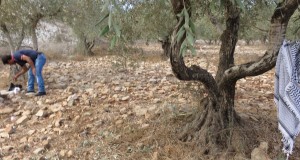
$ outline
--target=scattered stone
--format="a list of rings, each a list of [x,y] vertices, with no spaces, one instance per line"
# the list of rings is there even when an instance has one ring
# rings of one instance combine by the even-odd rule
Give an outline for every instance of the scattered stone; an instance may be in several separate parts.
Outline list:
[[[58,128],[54,128],[53,131],[57,133],[58,135],[62,135],[64,132],[62,129]]]
[[[21,124],[28,120],[28,116],[26,115],[23,116],[16,121],[16,124]]]
[[[135,112],[137,116],[142,116],[146,114],[147,113],[147,109],[141,107],[141,106],[137,106],[134,108],[134,112]]]
[[[121,98],[122,101],[126,101],[129,100],[130,96],[126,96]]]
[[[154,152],[152,156],[152,160],[158,160],[158,152]]]
[[[256,117],[252,116],[250,116],[251,119],[257,122],[258,122],[258,119]]]
[[[78,115],[74,118],[73,122],[74,121],[75,124],[79,119],[81,117]]]
[[[117,91],[121,91],[122,88],[119,86],[117,86],[117,88],[116,86],[114,90]]]
[[[59,154],[61,157],[65,157],[67,152],[67,150],[61,150],[59,153]]]
[[[64,109],[64,107],[60,104],[55,104],[50,106],[49,105],[49,110],[55,113],[59,111],[63,111]]]
[[[38,148],[34,150],[33,153],[36,154],[40,154],[44,152],[45,151],[44,148]]]
[[[246,156],[240,153],[238,155],[237,153],[234,157],[234,160],[250,160],[246,158]]]
[[[61,118],[57,120],[56,120],[54,124],[56,126],[54,127],[58,127],[62,126],[63,122],[65,119]]]
[[[268,143],[266,142],[261,142],[260,146],[254,149],[251,153],[251,160],[271,160],[271,159],[267,153],[268,147]]]
[[[27,116],[31,115],[31,111],[29,110],[25,110],[27,111],[22,112],[22,116]]]
[[[68,86],[70,87],[67,87],[65,91],[69,93],[73,94],[77,93],[77,91],[74,87]]]
[[[152,78],[148,81],[151,83],[155,84],[159,81],[157,80]]]
[[[3,157],[3,160],[10,160],[14,159],[14,156],[10,155],[12,156],[7,156]]]
[[[75,101],[78,100],[78,95],[76,94],[74,94],[70,96],[67,98],[67,103],[69,107],[74,106],[75,105]]]
[[[50,149],[51,145],[50,146],[49,140],[44,140],[42,143],[44,148],[46,149]]]
[[[39,117],[45,117],[47,115],[45,110],[42,109],[38,111],[35,115]]]
[[[12,125],[7,125],[5,129],[5,132],[9,134],[12,134],[16,132],[16,127]]]
[[[8,107],[4,107],[6,108],[1,108],[0,111],[0,115],[3,114],[8,114],[13,112],[14,110],[15,109]]]
[[[162,102],[159,98],[155,98],[153,101],[153,103],[161,103]]]
[[[19,151],[28,152],[30,151],[30,147],[29,144],[21,144],[18,148],[21,150]]]
[[[31,136],[32,135],[37,131],[35,130],[30,130],[26,133]]]
[[[1,90],[0,93],[1,97],[5,97],[5,96],[9,95],[9,91],[5,90]]]
[[[120,108],[120,113],[123,114],[125,114],[127,109],[124,107],[121,109]]]
[[[73,156],[74,154],[73,150],[69,150],[67,153],[67,157],[69,158]]]
[[[10,118],[11,122],[15,122],[16,120],[16,116],[12,115]]]
[[[12,146],[3,146],[1,149],[6,153],[7,153],[14,149],[14,147]]]
[[[34,97],[35,93],[26,93],[25,95],[29,97]]]
[[[22,143],[26,143],[27,141],[27,137],[24,137],[20,139],[21,144]]]
[[[151,125],[148,124],[142,124],[142,128],[147,128]]]
[[[124,121],[122,120],[118,120],[118,122],[117,120],[115,124],[118,125],[123,124]]]
[[[0,103],[3,103],[4,101],[4,97],[3,99],[0,95]]]
[[[3,133],[0,133],[0,137],[3,138],[9,138],[10,137],[9,133],[5,132],[1,132]]]

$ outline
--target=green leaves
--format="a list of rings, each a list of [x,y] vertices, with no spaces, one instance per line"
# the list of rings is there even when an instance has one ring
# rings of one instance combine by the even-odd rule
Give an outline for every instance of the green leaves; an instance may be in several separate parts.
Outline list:
[[[101,18],[99,22],[96,23],[96,25],[98,25],[104,21],[109,15],[109,13],[108,13],[103,17]]]
[[[111,43],[110,48],[113,48],[116,44],[119,38],[121,38],[121,30],[119,26],[115,23],[114,22],[112,18],[112,13],[108,13],[108,16],[104,16],[107,18],[104,18],[104,19],[108,18],[108,22],[106,26],[101,30],[100,35],[101,36],[103,36],[109,33],[110,31],[114,33],[112,39],[111,38]],[[104,20],[99,21],[101,22]]]
[[[177,37],[176,39],[178,44],[179,40],[180,41],[185,34],[186,31],[185,30],[184,26],[182,26],[177,33],[176,37]]]
[[[108,24],[109,28],[111,28],[112,22],[112,14],[110,12],[108,19]]]
[[[113,25],[114,29],[115,32],[117,37],[120,38],[121,36],[121,32],[120,27],[116,24]]]
[[[110,45],[110,48],[113,48],[121,37],[121,30],[119,26],[114,20],[114,16],[113,13],[114,13],[113,9],[109,9],[110,5],[114,6],[114,8],[118,9],[116,1],[114,1],[106,0],[101,12],[108,12],[105,16],[100,19],[100,21],[95,25],[98,25],[103,22],[103,21],[107,19],[107,25],[101,30],[100,35],[100,36],[104,36],[108,34],[109,32],[113,32],[112,37]]]
[[[110,1],[108,0],[106,0],[104,5],[101,11],[101,12],[105,12],[107,10],[110,3]]]
[[[177,43],[181,43],[179,42],[183,40],[183,41],[180,48],[180,56],[181,54],[183,57],[187,50],[190,50],[194,56],[196,53],[194,46],[195,42],[195,27],[194,23],[190,20],[190,16],[187,9],[184,7],[182,11],[182,12],[177,15],[178,17],[184,20],[184,24],[181,26],[176,35],[176,39]]]
[[[100,33],[100,36],[102,36],[106,34],[107,32],[108,34],[109,29],[109,25],[106,25],[102,30]]]

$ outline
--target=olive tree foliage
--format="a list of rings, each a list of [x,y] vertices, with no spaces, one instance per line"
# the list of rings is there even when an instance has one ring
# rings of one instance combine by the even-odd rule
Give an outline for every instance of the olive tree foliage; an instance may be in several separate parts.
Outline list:
[[[288,32],[287,35],[288,39],[291,40],[299,40],[300,38],[300,14],[298,11],[291,19],[291,23],[288,27],[288,29],[292,32]]]
[[[146,2],[135,3],[131,8],[126,11],[126,16],[120,17],[124,23],[122,25],[124,34],[128,37],[126,38],[134,41],[144,39],[142,40],[157,41],[158,39],[162,39],[170,35],[172,27],[175,23],[175,17],[170,9],[170,4],[166,1],[144,1]]]
[[[65,0],[55,0],[51,1],[45,0],[32,0],[28,1],[16,0],[12,1],[6,0],[2,0],[0,8],[2,13],[1,16],[1,29],[4,34],[8,40],[10,47],[12,51],[19,48],[24,38],[25,34],[29,37],[31,37],[32,45],[32,49],[38,50],[38,38],[36,32],[37,26],[42,18],[50,18],[56,15],[60,12],[61,7]],[[18,40],[13,37],[19,37]]]
[[[100,31],[103,27],[103,26],[97,24],[100,18],[104,16],[104,14],[108,14],[105,12],[103,12],[103,6],[105,5],[104,1],[94,0],[88,0],[84,1],[80,0],[68,0],[65,4],[63,8],[63,12],[61,15],[60,19],[69,26],[71,27],[78,40],[78,48],[79,52],[84,54],[85,55],[94,55],[94,52],[92,50],[95,44],[95,40],[99,40],[100,34],[99,29]]]
[[[262,0],[258,0],[254,1],[248,1],[244,6],[244,12],[241,13],[241,20],[240,24],[239,38],[245,40],[246,43],[249,44],[254,41],[257,40],[264,44],[267,41],[268,31],[270,23],[270,16],[274,10],[276,6],[276,2],[271,0],[270,1]]]
[[[244,3],[236,3],[241,6],[243,11],[241,12],[240,19],[239,39],[245,40],[248,45],[251,41],[259,40],[263,42],[266,42],[266,38],[268,33],[268,28],[270,24],[270,19],[269,15],[271,15],[276,4],[276,2],[272,0],[266,1],[268,0],[252,0],[248,1],[241,1]],[[225,28],[224,11],[222,8],[223,6],[222,1],[215,1],[212,4],[211,1],[202,1],[200,2],[196,2],[197,8],[202,8],[192,12],[193,17],[197,17],[195,22],[196,28],[196,37],[205,41],[210,44],[213,42],[219,41],[221,34]],[[196,8],[192,0],[191,3],[193,3],[192,8]]]
[[[165,50],[164,55],[169,58],[170,53],[169,51],[171,38],[172,28],[175,24],[176,16],[172,12],[169,1],[163,1],[157,0],[155,1],[142,1],[138,4],[131,8],[126,14],[124,18],[126,23],[121,25],[126,28],[124,28],[123,32],[127,37],[129,39],[134,41],[137,40],[145,40],[147,45],[149,41],[155,42],[159,41],[163,49]]]
[[[218,43],[217,42],[220,37],[220,32],[219,34],[218,30],[215,25],[212,24],[210,20],[207,16],[202,16],[204,17],[200,19],[195,22],[196,28],[196,32],[195,30],[196,37],[198,37],[203,40],[208,44]]]
[[[25,24],[22,20],[15,12],[15,4],[10,1],[2,1],[0,7],[1,14],[0,21],[0,28],[2,32],[2,35],[8,44],[11,51],[12,52],[19,49],[24,38],[25,30]]]

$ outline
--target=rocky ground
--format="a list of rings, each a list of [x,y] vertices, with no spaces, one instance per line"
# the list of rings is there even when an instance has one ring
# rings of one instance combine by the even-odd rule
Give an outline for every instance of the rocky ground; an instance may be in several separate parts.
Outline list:
[[[49,60],[44,69],[44,75],[47,91],[47,96],[41,97],[35,97],[31,95],[27,95],[23,92],[0,97],[0,159],[104,159],[150,159],[154,160],[163,159],[207,159],[207,157],[199,158],[194,146],[180,142],[176,136],[184,124],[184,118],[193,113],[205,91],[200,84],[189,82],[182,82],[176,79],[172,73],[169,62],[160,60],[157,56],[131,55],[126,58],[114,55],[91,57],[81,61],[71,61]],[[237,85],[236,102],[236,109],[243,118],[257,123],[258,127],[261,127],[261,141],[257,144],[257,148],[252,151],[252,159],[268,158],[277,159],[282,158],[280,136],[277,129],[276,118],[276,108],[273,102],[273,70],[256,77],[248,77],[239,81]],[[217,60],[216,47],[202,48],[197,60],[187,59],[187,63],[196,63],[214,73],[216,69],[215,63]],[[252,47],[237,48],[239,54],[236,59],[241,63],[246,60],[254,59],[258,56]],[[235,159],[250,159],[250,155],[244,154],[237,154]],[[7,70],[1,69],[1,79],[4,80],[8,75]],[[291,159],[297,159],[299,150],[298,144]],[[5,86],[1,89],[6,90]]]

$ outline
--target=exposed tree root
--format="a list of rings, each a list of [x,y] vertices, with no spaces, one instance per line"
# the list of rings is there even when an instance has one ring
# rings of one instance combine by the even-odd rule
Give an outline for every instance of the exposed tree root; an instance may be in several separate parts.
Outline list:
[[[196,142],[199,147],[202,148],[202,153],[206,155],[214,155],[218,156],[221,151],[227,151],[231,154],[236,152],[240,152],[250,157],[250,152],[253,148],[256,143],[257,145],[257,136],[256,131],[254,131],[253,123],[244,121],[238,117],[235,113],[233,116],[234,118],[226,124],[224,124],[222,119],[222,115],[216,111],[213,110],[211,106],[212,105],[208,100],[204,100],[201,105],[201,109],[194,114],[194,120],[190,123],[186,125],[179,137],[180,140],[185,142],[192,141]],[[249,129],[252,129],[251,134],[249,134]]]

